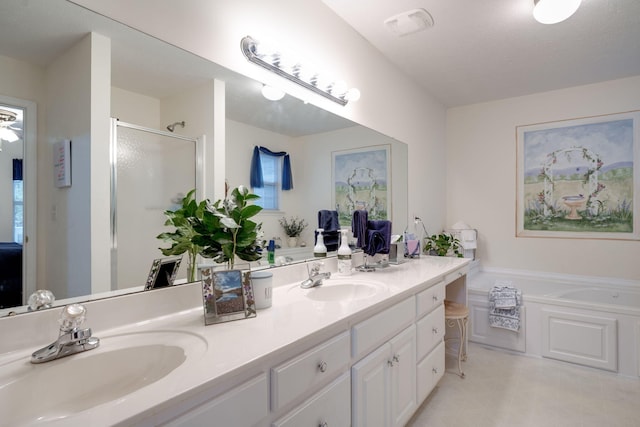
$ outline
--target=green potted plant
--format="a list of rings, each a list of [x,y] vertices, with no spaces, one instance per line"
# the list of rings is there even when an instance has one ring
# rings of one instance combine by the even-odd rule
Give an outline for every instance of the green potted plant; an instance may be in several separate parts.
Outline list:
[[[171,247],[167,248],[160,248],[163,255],[168,256],[182,255],[186,252],[188,256],[188,272],[187,277],[190,282],[195,281],[195,276],[196,258],[203,248],[193,241],[197,233],[193,227],[198,217],[202,218],[203,206],[196,203],[194,197],[195,189],[189,192],[182,200],[182,206],[175,211],[167,210],[164,213],[167,218],[164,225],[175,227],[175,231],[162,233],[157,236],[158,239],[171,242]]]
[[[442,233],[429,236],[425,238],[425,244],[423,248],[424,252],[430,255],[443,256],[463,257],[461,242],[453,235],[449,233],[443,232]]]
[[[302,232],[308,225],[306,221],[297,217],[292,217],[288,220],[286,217],[282,217],[279,221],[285,232],[288,237],[288,244],[291,248],[297,246],[297,241],[299,237]]]
[[[208,199],[197,203],[194,197],[195,190],[190,191],[184,198],[182,202],[182,207],[175,211],[164,211],[167,218],[165,225],[175,227],[175,231],[162,233],[156,238],[172,242],[171,248],[160,248],[164,256],[177,255],[188,253],[188,281],[195,281],[195,274],[197,255],[212,259],[218,263],[227,262],[230,269],[234,267],[236,257],[246,261],[254,261],[261,258],[262,242],[261,224],[256,223],[250,219],[262,210],[262,207],[248,203],[252,200],[258,199],[259,195],[251,194],[244,186],[240,186],[231,192],[231,196],[217,201],[212,205]]]
[[[254,222],[250,219],[262,210],[261,206],[249,203],[260,196],[250,193],[245,186],[240,186],[232,190],[230,197],[225,194],[225,199],[218,200],[211,205],[208,200],[203,202],[204,207],[201,220],[200,217],[194,226],[196,233],[192,241],[202,248],[201,255],[207,258],[211,258],[218,263],[226,262],[229,268],[233,269],[236,256],[245,261],[255,261],[261,258],[263,241],[261,228],[262,224]]]

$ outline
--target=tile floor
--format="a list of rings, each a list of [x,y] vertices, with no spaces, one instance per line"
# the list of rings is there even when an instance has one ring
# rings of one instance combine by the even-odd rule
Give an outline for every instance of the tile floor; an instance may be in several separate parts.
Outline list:
[[[443,378],[406,427],[589,427],[640,427],[640,378],[621,377],[612,373],[553,360],[520,355],[487,348],[479,345],[470,344],[468,361],[462,364],[467,378],[463,379],[456,375],[456,361],[447,357],[447,371]]]

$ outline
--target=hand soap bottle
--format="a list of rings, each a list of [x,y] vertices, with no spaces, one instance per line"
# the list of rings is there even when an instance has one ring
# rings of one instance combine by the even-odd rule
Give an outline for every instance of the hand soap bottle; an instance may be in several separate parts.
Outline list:
[[[352,260],[352,251],[348,243],[348,229],[341,229],[341,244],[338,250],[338,274],[342,276],[351,276]]]
[[[275,264],[275,242],[273,239],[269,241],[267,249],[267,256],[268,262],[270,266],[274,266]]]
[[[326,257],[327,255],[327,249],[324,243],[324,239],[322,233],[325,230],[321,228],[320,227],[317,231],[316,243],[313,250],[314,254],[314,257]]]

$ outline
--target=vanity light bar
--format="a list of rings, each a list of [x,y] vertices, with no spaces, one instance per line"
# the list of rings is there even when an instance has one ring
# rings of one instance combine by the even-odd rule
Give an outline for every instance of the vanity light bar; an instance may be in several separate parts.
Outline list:
[[[358,89],[348,89],[346,83],[329,79],[324,75],[320,74],[308,65],[303,65],[302,61],[297,60],[291,56],[282,53],[264,44],[257,41],[249,36],[245,36],[241,42],[241,49],[245,57],[250,61],[287,79],[329,99],[343,106],[349,102],[357,100],[360,94]]]

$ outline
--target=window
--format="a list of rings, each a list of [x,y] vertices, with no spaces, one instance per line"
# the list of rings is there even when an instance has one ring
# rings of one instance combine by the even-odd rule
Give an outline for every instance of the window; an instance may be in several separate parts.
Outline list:
[[[263,177],[264,186],[261,188],[254,188],[255,194],[261,197],[256,201],[256,205],[262,206],[265,210],[279,210],[279,193],[280,181],[279,177],[281,176],[280,167],[280,158],[272,155],[261,155],[260,159]]]
[[[22,244],[23,242],[23,180],[13,180],[13,201],[14,211],[13,220],[14,242]]]

